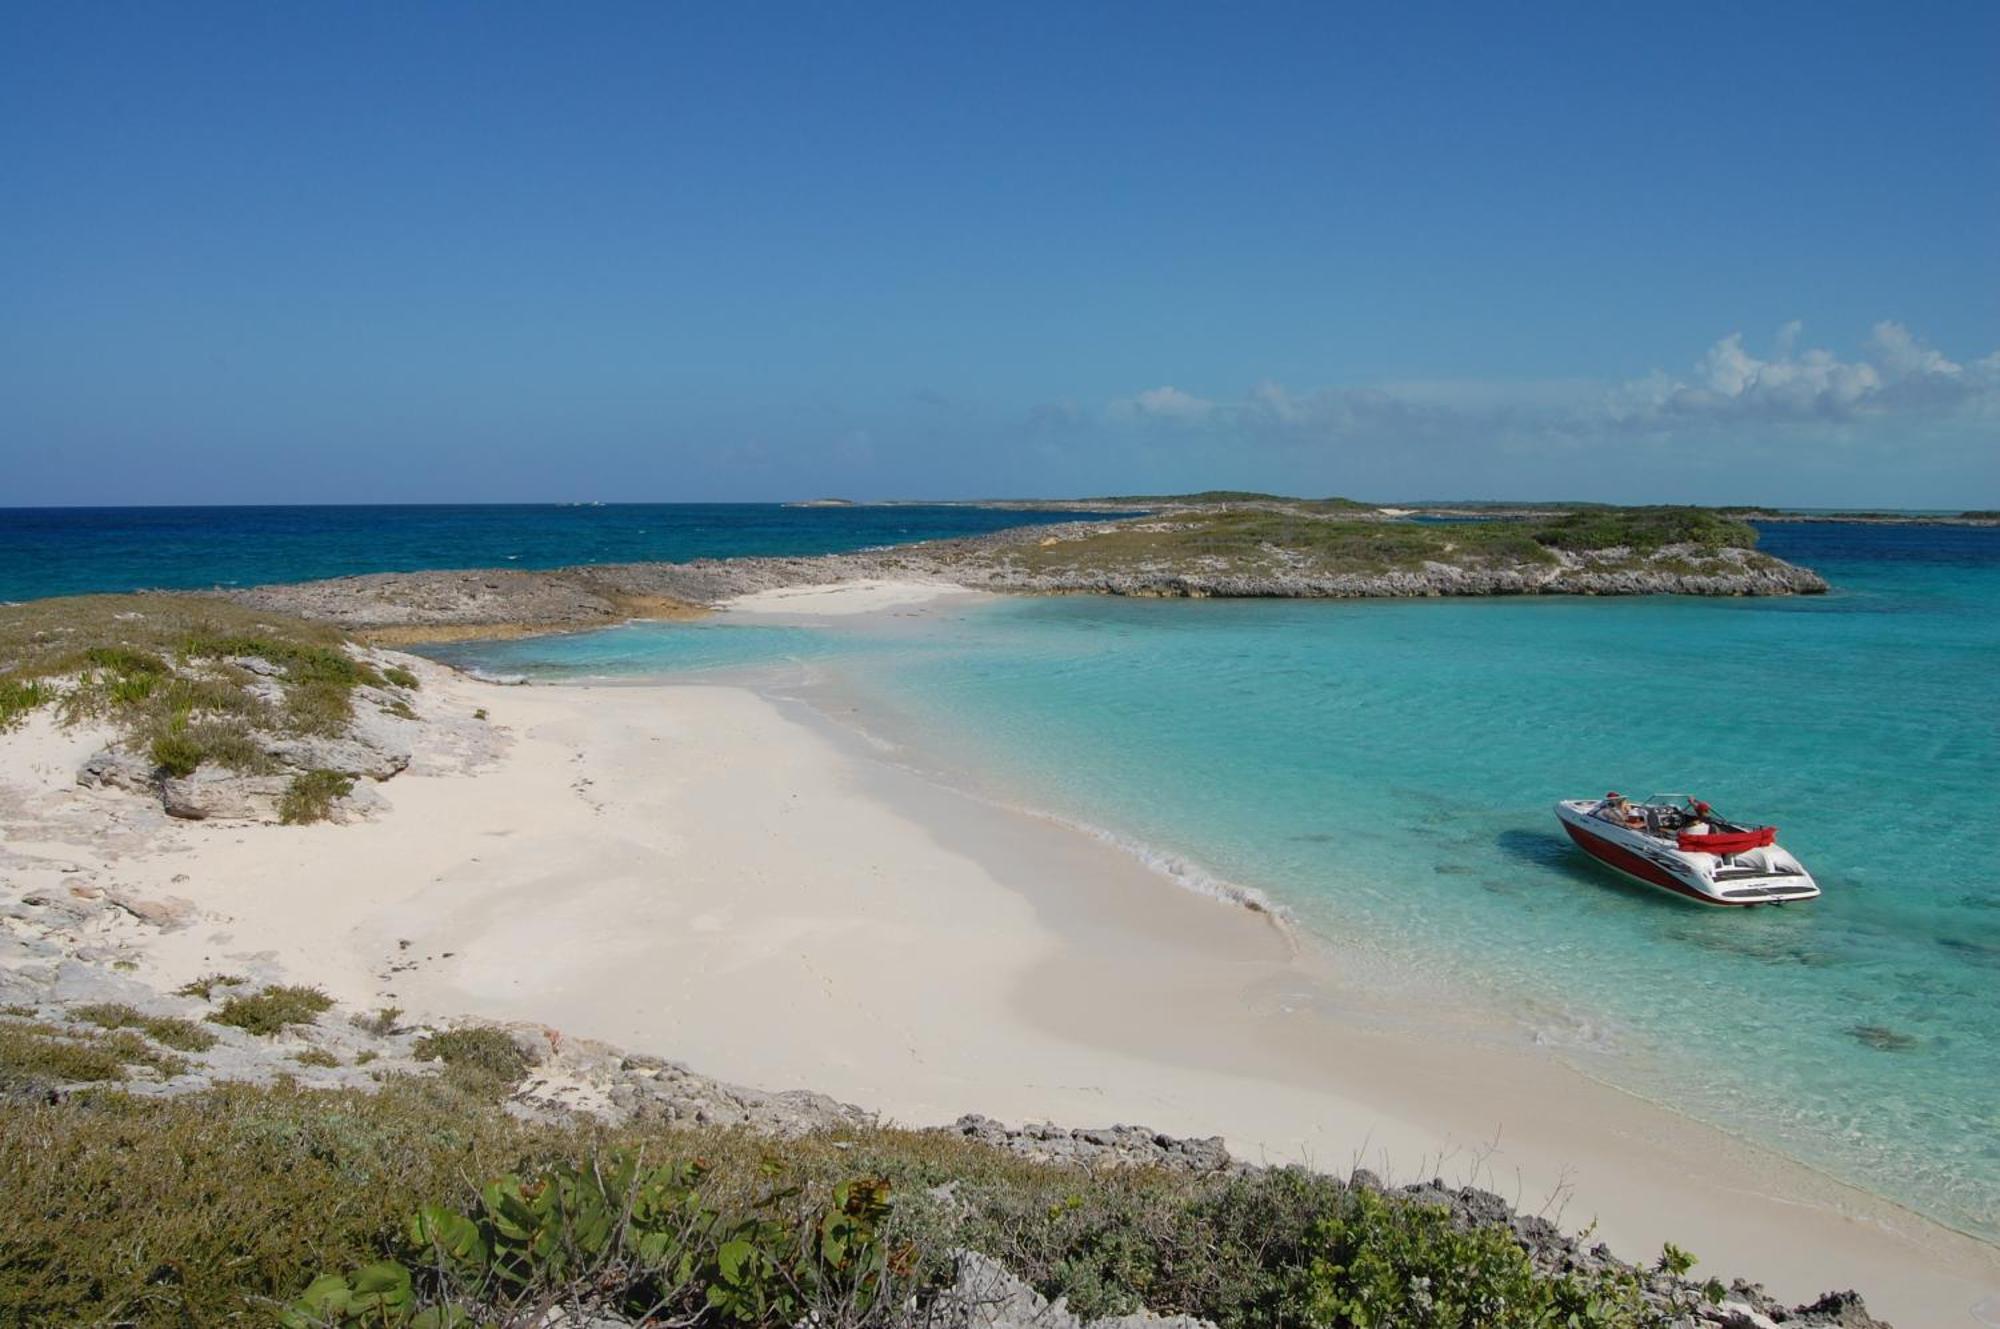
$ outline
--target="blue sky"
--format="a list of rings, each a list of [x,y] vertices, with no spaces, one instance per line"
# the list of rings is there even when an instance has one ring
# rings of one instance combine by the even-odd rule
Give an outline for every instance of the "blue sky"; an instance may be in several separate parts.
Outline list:
[[[11,5],[0,24],[0,504],[966,496],[1248,487],[1319,493],[2000,507],[2000,5],[1718,6],[633,5]]]

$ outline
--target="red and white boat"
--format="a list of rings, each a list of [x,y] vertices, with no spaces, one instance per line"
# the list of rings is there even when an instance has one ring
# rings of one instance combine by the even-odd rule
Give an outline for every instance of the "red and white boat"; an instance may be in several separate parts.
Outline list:
[[[1626,876],[1701,903],[1718,906],[1776,904],[1815,898],[1822,892],[1797,859],[1776,844],[1776,828],[1740,826],[1715,816],[1708,804],[1684,795],[1653,795],[1639,802],[1613,792],[1597,800],[1563,800],[1555,808],[1566,833],[1587,853]]]

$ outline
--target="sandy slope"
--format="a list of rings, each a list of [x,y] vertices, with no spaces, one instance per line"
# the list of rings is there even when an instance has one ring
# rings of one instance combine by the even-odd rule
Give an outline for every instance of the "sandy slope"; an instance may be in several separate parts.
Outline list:
[[[427,691],[488,708],[512,745],[474,774],[444,762],[384,785],[388,810],[365,824],[303,828],[174,825],[93,845],[79,830],[123,795],[77,791],[61,782],[70,751],[56,740],[0,744],[0,789],[10,807],[39,809],[41,828],[9,835],[10,851],[64,856],[147,892],[191,898],[204,921],[155,942],[144,972],[165,986],[255,955],[358,1004],[392,1001],[418,1012],[530,1019],[684,1060],[707,1073],[768,1088],[810,1087],[922,1124],[970,1111],[1083,1125],[1135,1120],[1177,1134],[1224,1134],[1240,1155],[1482,1182],[1526,1205],[1563,1192],[1565,1225],[1589,1222],[1628,1259],[1673,1240],[1704,1257],[1703,1272],[1757,1276],[1788,1300],[1851,1285],[1902,1326],[1972,1324],[1967,1307],[2000,1289],[1994,1250],[1582,1078],[1476,1019],[1413,1031],[1326,972],[1267,917],[1180,891],[1108,845],[1042,820],[984,805],[897,767],[860,744],[746,690],[714,687],[491,687],[426,669]]]

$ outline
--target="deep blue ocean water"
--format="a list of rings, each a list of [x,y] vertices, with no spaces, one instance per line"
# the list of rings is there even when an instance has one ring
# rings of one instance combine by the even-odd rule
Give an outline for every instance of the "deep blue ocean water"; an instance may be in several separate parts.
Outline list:
[[[984,532],[1011,526],[1076,519],[1077,514],[1017,512],[944,505],[796,509],[775,504],[574,504],[570,505],[461,505],[0,509],[0,600],[149,588],[187,589],[297,581],[372,572],[509,566],[531,568],[629,561],[675,561],[743,555],[801,556]]]
[[[1838,589],[1825,597],[1762,600],[1546,599],[1385,602],[1194,602],[1073,598],[1004,600],[956,614],[942,630],[651,624],[568,638],[455,648],[460,661],[551,674],[673,675],[804,659],[983,772],[989,786],[1271,896],[1311,927],[1423,981],[1477,991],[1590,1072],[1767,1144],[1971,1232],[2000,1237],[2000,618],[2000,530],[1777,524],[1762,547],[1823,571]],[[1827,892],[1811,905],[1749,911],[1708,911],[1624,882],[1581,858],[1556,829],[1551,802],[1611,789],[1692,792],[1743,819],[1775,822]]]

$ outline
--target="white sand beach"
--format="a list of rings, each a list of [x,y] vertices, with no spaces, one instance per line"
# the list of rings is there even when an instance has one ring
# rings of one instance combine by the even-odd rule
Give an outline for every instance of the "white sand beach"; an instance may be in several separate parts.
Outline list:
[[[727,613],[764,616],[846,616],[914,606],[948,598],[963,598],[980,594],[949,583],[890,579],[858,579],[830,584],[783,587],[732,597],[716,607]]]
[[[192,900],[200,921],[159,938],[144,961],[145,976],[168,986],[253,955],[364,1007],[391,1001],[419,1014],[529,1020],[681,1060],[706,1073],[770,1089],[811,1087],[911,1124],[942,1124],[965,1112],[1084,1125],[1137,1122],[1178,1135],[1222,1134],[1239,1156],[1482,1184],[1575,1230],[1588,1223],[1624,1257],[1645,1259],[1669,1239],[1702,1256],[1702,1273],[1755,1275],[1788,1300],[1852,1285],[1901,1326],[1976,1324],[1968,1308],[2000,1291],[2000,1252],[1586,1077],[1468,1017],[1464,1029],[1409,1036],[1326,973],[1270,916],[1184,892],[1114,847],[1046,820],[986,805],[871,754],[866,745],[745,689],[710,686],[492,686],[423,664],[424,689],[486,708],[509,741],[484,765],[430,760],[380,787],[387,807],[366,822],[306,827],[169,824],[83,841],[65,837],[127,794],[80,790],[67,777],[91,738],[37,728],[0,747],[6,807],[35,809],[38,827],[11,826],[7,846],[150,895]],[[789,596],[785,605],[889,604],[905,591],[879,588]]]

